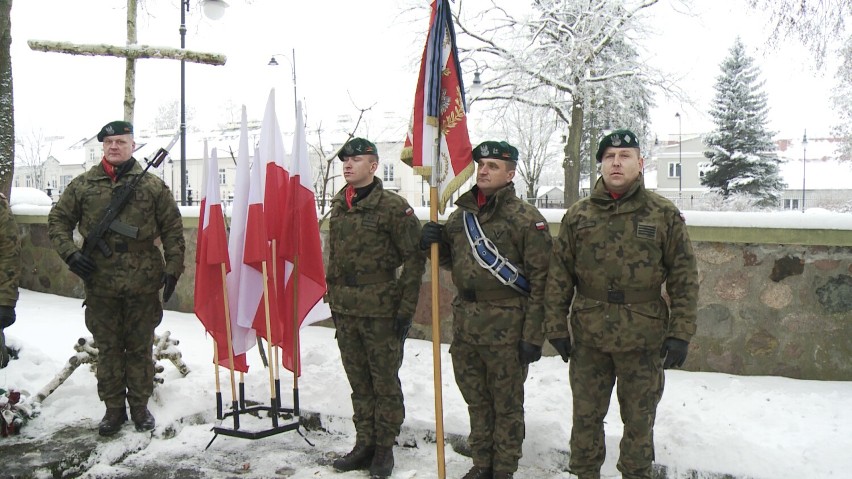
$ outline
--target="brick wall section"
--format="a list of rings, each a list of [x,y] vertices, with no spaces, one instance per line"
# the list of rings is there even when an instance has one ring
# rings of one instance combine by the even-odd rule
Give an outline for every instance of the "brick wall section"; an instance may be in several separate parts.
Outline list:
[[[852,231],[717,227],[689,227],[698,259],[701,286],[698,317],[698,331],[692,342],[686,370],[720,372],[742,375],[776,375],[813,380],[852,380]],[[83,286],[51,248],[46,232],[46,216],[16,215],[22,236],[23,288],[82,299]],[[192,312],[196,231],[196,218],[184,218],[187,249],[187,269],[166,309]],[[431,280],[428,266],[411,336],[423,339],[431,339]],[[455,291],[447,271],[442,271],[440,281],[441,340],[448,343],[452,338],[450,302]],[[551,224],[551,232],[557,233],[559,224]],[[555,353],[547,345],[545,353]]]

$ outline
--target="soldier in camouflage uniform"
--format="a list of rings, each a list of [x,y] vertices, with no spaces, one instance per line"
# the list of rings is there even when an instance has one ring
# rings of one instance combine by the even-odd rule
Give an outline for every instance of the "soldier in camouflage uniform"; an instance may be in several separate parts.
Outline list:
[[[563,218],[559,234],[555,241],[546,290],[546,314],[544,333],[566,362],[571,358],[569,377],[573,399],[573,423],[570,444],[569,470],[581,479],[598,479],[605,456],[604,420],[615,381],[624,429],[617,466],[624,479],[651,479],[654,456],[653,431],[657,406],[663,391],[665,369],[681,366],[686,358],[689,341],[694,333],[698,292],[697,268],[683,216],[670,201],[645,189],[641,173],[643,164],[636,135],[627,130],[616,130],[601,140],[597,154],[602,173],[591,195],[572,205]],[[671,302],[670,308],[661,296],[661,287],[664,283]]]
[[[10,206],[4,194],[0,193],[0,368],[6,367],[9,359],[5,345],[5,329],[14,323],[16,319],[15,308],[18,297],[18,286],[21,267],[20,254],[20,245],[17,226],[13,217]]]
[[[171,192],[162,180],[153,174],[146,174],[138,184],[135,193],[117,217],[117,221],[139,229],[135,238],[109,231],[102,237],[112,253],[108,255],[96,248],[91,257],[84,256],[72,238],[75,226],[84,238],[99,222],[115,191],[143,173],[143,168],[132,155],[135,148],[132,124],[117,120],[104,126],[96,137],[103,143],[104,156],[100,163],[71,181],[48,215],[49,237],[58,254],[85,283],[85,322],[99,350],[97,373],[98,393],[107,410],[99,425],[99,434],[107,436],[117,433],[127,418],[125,403],[129,404],[132,419],[138,431],[152,430],[156,422],[146,406],[153,390],[154,366],[152,356],[154,330],[161,320],[163,311],[158,290],[163,287],[163,302],[168,301],[183,270],[185,246],[181,216]],[[154,242],[159,237],[163,247],[163,254]]]
[[[333,199],[330,214],[327,269],[328,299],[337,331],[337,338],[343,365],[352,389],[353,420],[356,430],[356,443],[352,451],[333,462],[336,470],[345,471],[369,468],[372,477],[389,477],[394,467],[393,446],[404,419],[403,395],[398,374],[403,359],[403,346],[414,315],[426,260],[419,250],[420,224],[409,204],[399,195],[383,189],[381,180],[374,177],[379,159],[377,147],[366,139],[352,138],[342,149],[338,156],[343,163],[343,172],[347,185]]]
[[[463,479],[503,479],[512,477],[517,468],[525,435],[524,410],[524,386],[529,364],[541,358],[543,298],[552,240],[545,220],[538,210],[518,197],[512,182],[518,159],[518,150],[505,142],[487,141],[473,149],[473,158],[478,164],[476,185],[456,201],[457,210],[450,215],[445,225],[429,222],[423,228],[421,249],[438,242],[441,266],[450,270],[458,293],[453,302],[453,338],[450,350],[456,382],[468,406],[471,432],[468,438],[474,465]],[[492,242],[500,254],[519,269],[530,285],[529,294],[522,293],[498,280],[490,270],[479,264],[468,239],[464,216],[465,211],[476,216],[481,226],[482,235]]]

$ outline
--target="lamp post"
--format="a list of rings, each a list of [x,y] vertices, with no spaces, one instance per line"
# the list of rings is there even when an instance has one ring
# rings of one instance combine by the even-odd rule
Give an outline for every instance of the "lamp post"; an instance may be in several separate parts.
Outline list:
[[[681,207],[680,202],[682,194],[682,129],[681,116],[678,111],[675,115],[678,121],[678,126],[679,131],[678,136],[678,165],[677,170],[678,176],[678,206]]]
[[[295,55],[295,51],[293,48],[289,57],[285,54],[273,54],[270,59],[268,63],[269,66],[277,66],[280,64],[276,61],[276,57],[281,57],[287,60],[291,67],[292,75],[294,98],[294,110],[296,109],[297,99],[297,83],[296,78]]]
[[[806,149],[808,141],[807,138],[806,131],[805,129],[802,142],[803,150],[803,181],[802,194],[801,207],[803,214],[805,210],[805,197],[806,175]]]
[[[181,205],[187,205],[187,183],[186,146],[186,116],[185,85],[186,81],[185,66],[185,61],[182,57],[180,61],[180,143],[181,199]],[[224,9],[229,6],[224,0],[201,0],[204,13],[207,17],[213,20],[219,20],[224,14]],[[189,6],[190,0],[181,0],[181,7],[180,26],[179,30],[180,36],[180,48],[185,50],[186,24],[186,14],[189,10]]]

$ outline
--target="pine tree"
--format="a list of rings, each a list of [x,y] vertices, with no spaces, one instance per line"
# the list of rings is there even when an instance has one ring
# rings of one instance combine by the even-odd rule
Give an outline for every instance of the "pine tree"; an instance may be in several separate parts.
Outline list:
[[[780,191],[785,186],[779,175],[779,159],[776,153],[776,146],[772,139],[774,133],[766,129],[768,111],[766,94],[762,90],[763,82],[759,80],[760,70],[746,53],[742,40],[737,37],[728,57],[721,64],[722,73],[718,78],[715,86],[716,94],[710,112],[716,128],[707,136],[705,142],[710,149],[703,154],[711,160],[711,167],[702,179],[702,184],[719,192],[726,198],[733,194],[745,194],[755,197],[760,206],[771,206],[777,203]]]

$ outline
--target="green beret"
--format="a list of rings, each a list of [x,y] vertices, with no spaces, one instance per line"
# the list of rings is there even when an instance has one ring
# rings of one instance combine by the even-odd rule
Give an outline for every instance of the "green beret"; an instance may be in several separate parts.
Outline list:
[[[99,133],[97,135],[98,142],[103,142],[103,138],[111,136],[129,134],[133,134],[133,127],[131,123],[124,121],[113,121],[103,126]]]
[[[620,130],[615,130],[603,137],[600,141],[596,156],[597,162],[601,163],[604,152],[607,147],[624,148],[633,148],[640,149],[640,147],[637,136],[629,130],[625,129],[618,129]]]
[[[478,163],[481,158],[490,158],[499,159],[507,161],[517,162],[519,158],[519,153],[516,148],[504,141],[486,141],[481,143],[472,151],[474,160]]]
[[[341,150],[338,155],[338,157],[342,162],[345,157],[364,155],[374,155],[378,156],[378,151],[376,145],[368,140],[356,137],[348,141]]]

